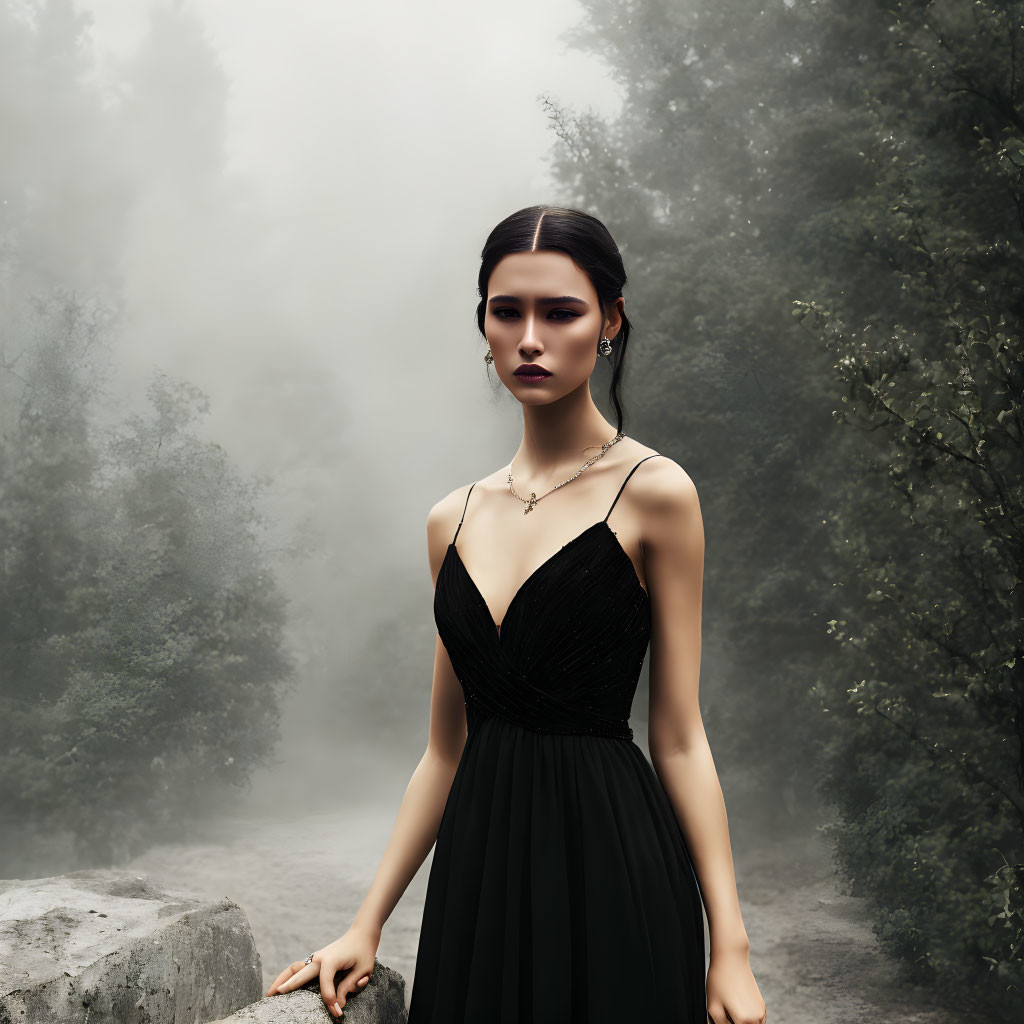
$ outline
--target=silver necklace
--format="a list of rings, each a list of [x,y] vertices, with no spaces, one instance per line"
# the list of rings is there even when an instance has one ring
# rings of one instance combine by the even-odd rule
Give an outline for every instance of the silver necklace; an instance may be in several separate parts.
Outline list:
[[[585,462],[575,473],[566,480],[556,485],[547,492],[538,497],[533,491],[528,499],[517,494],[514,488],[511,467],[508,477],[508,481],[510,492],[527,506],[524,510],[524,516],[532,511],[540,500],[573,480],[588,468],[602,458],[610,448],[624,437],[624,433],[620,431],[609,441],[603,444],[599,453]]]

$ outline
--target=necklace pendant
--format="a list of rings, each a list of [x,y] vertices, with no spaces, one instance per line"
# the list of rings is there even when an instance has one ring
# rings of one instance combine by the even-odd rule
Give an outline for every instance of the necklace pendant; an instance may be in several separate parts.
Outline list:
[[[561,483],[556,485],[543,495],[542,498],[575,479],[583,472],[597,461],[616,443],[624,437],[624,433],[620,431],[609,441],[600,446],[599,454],[586,461],[577,472]],[[508,476],[509,492],[519,500],[526,502],[525,515],[532,511],[539,502],[536,492],[532,492],[528,500],[521,497],[514,488],[512,468],[510,464]]]

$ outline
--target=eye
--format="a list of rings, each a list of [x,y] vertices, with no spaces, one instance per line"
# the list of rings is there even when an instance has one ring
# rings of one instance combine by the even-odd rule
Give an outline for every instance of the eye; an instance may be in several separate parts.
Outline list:
[[[575,311],[562,308],[564,309],[554,309],[548,315],[549,319],[553,319],[557,321],[564,322],[577,318],[580,314]],[[500,319],[510,319],[518,316],[518,310],[510,307],[498,307],[492,311],[493,315]],[[506,312],[513,316],[505,316]],[[558,314],[565,314],[564,316],[556,315]]]

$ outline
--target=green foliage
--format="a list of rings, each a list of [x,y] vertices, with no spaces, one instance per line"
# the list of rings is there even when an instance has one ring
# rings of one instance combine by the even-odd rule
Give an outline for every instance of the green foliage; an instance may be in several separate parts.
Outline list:
[[[626,303],[637,325],[627,406],[639,436],[677,458],[698,481],[708,539],[702,697],[709,734],[734,792],[780,790],[789,778],[815,784],[834,808],[837,859],[855,892],[872,900],[879,939],[914,978],[934,984],[951,1000],[1004,1017],[1021,999],[1024,845],[1024,722],[1021,638],[1022,335],[1024,118],[1020,103],[1022,3],[727,2],[695,5],[590,0],[575,42],[599,54],[624,87],[624,110],[612,123],[547,105],[561,142],[554,156],[564,201],[595,210],[620,240],[632,279]]]
[[[681,6],[671,1],[615,4],[594,1],[572,41],[595,52],[623,85],[623,112],[611,122],[546,103],[559,143],[552,158],[564,202],[588,208],[606,220],[620,244],[630,276],[625,299],[636,328],[626,362],[627,430],[676,459],[693,476],[701,496],[706,542],[701,700],[705,721],[730,792],[758,808],[758,828],[789,828],[793,812],[815,807],[814,776],[807,769],[818,740],[818,709],[807,693],[830,647],[823,625],[835,611],[823,583],[833,572],[826,520],[832,496],[857,443],[832,428],[833,398],[828,357],[795,326],[789,312],[794,296],[822,293],[852,304],[875,301],[887,291],[888,268],[864,266],[862,237],[833,238],[834,210],[873,185],[859,152],[871,129],[857,90],[867,67],[877,68],[889,43],[863,13],[836,5],[730,2]]]
[[[45,862],[47,848],[63,832],[74,838],[74,867],[130,855],[161,834],[180,835],[200,802],[247,781],[254,768],[267,763],[278,734],[278,695],[293,666],[284,644],[285,605],[260,538],[259,483],[242,480],[221,449],[194,434],[195,419],[206,409],[206,397],[189,385],[157,373],[147,392],[151,410],[104,431],[92,423],[99,390],[88,360],[103,327],[86,306],[65,295],[39,307],[35,336],[17,375],[4,379],[6,428],[0,441],[0,535],[4,539],[0,595],[0,777],[0,816],[8,835],[40,836],[39,846],[6,844],[4,874],[69,869],[69,864]]]
[[[886,309],[856,330],[820,302],[797,302],[794,312],[815,329],[835,358],[835,371],[845,391],[837,419],[865,429],[876,477],[886,491],[851,481],[833,525],[846,573],[841,617],[830,624],[857,676],[841,693],[842,677],[824,681],[820,693],[835,719],[825,774],[825,789],[843,812],[839,848],[848,871],[876,904],[879,938],[918,976],[953,987],[991,978],[993,990],[1020,998],[1024,987],[1024,637],[1024,421],[1021,408],[1024,391],[1024,261],[1020,248],[1024,194],[1016,123],[1023,109],[1002,95],[1001,75],[1011,76],[1023,7],[946,4],[901,9],[894,36],[909,78],[901,101],[925,103],[934,89],[947,100],[947,131],[960,137],[940,165],[928,157],[928,140],[881,130],[896,122],[891,96],[872,93],[868,99],[880,131],[867,156],[875,168],[877,186],[854,213],[880,242],[902,294],[899,309]]]

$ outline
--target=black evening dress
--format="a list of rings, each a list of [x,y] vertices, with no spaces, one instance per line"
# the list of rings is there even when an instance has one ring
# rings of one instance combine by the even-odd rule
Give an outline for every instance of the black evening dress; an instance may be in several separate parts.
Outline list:
[[[682,831],[660,779],[634,738],[627,721],[650,637],[649,597],[607,519],[629,478],[644,459],[631,468],[605,517],[573,538],[529,576],[514,596],[501,625],[497,625],[454,545],[473,489],[435,581],[434,612],[437,630],[464,691],[468,734],[441,820],[430,866],[410,1003],[409,1024],[706,1024],[704,927],[701,898]]]

